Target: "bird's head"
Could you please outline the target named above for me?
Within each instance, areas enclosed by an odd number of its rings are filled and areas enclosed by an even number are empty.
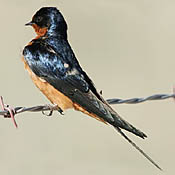
[[[67,25],[65,20],[64,19],[64,18],[60,12],[56,7],[44,7],[42,8],[36,12],[32,19],[33,20],[25,25],[29,25],[33,27],[38,36],[44,36],[45,34],[52,35],[59,35],[65,38],[67,38]]]

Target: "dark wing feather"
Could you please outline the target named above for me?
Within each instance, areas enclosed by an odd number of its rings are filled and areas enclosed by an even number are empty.
[[[97,92],[92,82],[81,68],[72,51],[67,42],[65,45],[63,42],[57,43],[59,40],[53,43],[58,47],[50,46],[50,42],[41,40],[34,40],[32,44],[25,47],[24,52],[24,56],[28,64],[34,73],[38,76],[44,79],[55,88],[71,99],[74,102],[81,106],[89,112],[94,114],[101,118],[115,127],[116,126],[131,132],[143,138],[147,136],[146,135],[121,118],[107,103]],[[70,66],[65,66],[66,63]]]
[[[39,41],[34,41],[32,45],[26,46],[23,52],[23,54],[27,62],[32,70],[36,75],[45,79],[54,79],[54,81],[59,80],[66,81],[76,88],[83,92],[87,92],[89,89],[89,85],[85,80],[83,75],[78,71],[74,65],[70,64],[68,60],[67,60],[60,54],[54,51],[52,47],[47,44],[43,43]]]
[[[44,43],[46,44],[47,42],[47,48],[53,47],[51,48],[54,49],[55,53],[58,57],[60,59],[61,59],[68,64],[69,64],[70,68],[76,68],[76,70],[80,73],[77,75],[69,76],[67,80],[72,84],[73,83],[74,83],[73,85],[80,88],[79,85],[80,87],[79,80],[83,89],[85,88],[86,90],[86,92],[90,89],[93,93],[98,99],[104,101],[98,93],[92,81],[82,69],[77,60],[72,49],[67,40],[60,39],[58,40],[57,38],[53,37],[48,37],[50,38],[46,38]],[[40,40],[41,42],[43,41],[41,40]],[[86,85],[86,89],[85,87]]]

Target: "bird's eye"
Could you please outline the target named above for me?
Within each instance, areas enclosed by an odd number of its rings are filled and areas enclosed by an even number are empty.
[[[42,21],[43,17],[42,16],[38,16],[36,19],[36,23],[37,21],[38,23]]]

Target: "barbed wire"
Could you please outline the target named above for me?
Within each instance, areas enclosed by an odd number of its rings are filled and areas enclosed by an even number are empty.
[[[156,94],[147,97],[139,98],[122,99],[115,98],[111,99],[107,99],[107,102],[112,105],[117,104],[136,104],[141,103],[147,101],[160,100],[164,100],[170,98],[175,98],[175,94]],[[51,111],[58,110],[57,106],[55,105],[36,105],[38,106],[28,107],[17,107],[13,108],[13,110],[14,114],[18,114],[24,112],[38,112]],[[7,110],[2,110],[1,112],[0,110],[0,115],[4,116],[9,114],[9,111]],[[9,106],[7,105],[6,105],[7,107]]]
[[[2,111],[0,111],[0,116],[4,116],[6,118],[11,118],[16,128],[17,126],[17,124],[15,120],[14,115],[25,112],[42,112],[44,115],[51,116],[53,112],[54,111],[56,110],[62,114],[63,114],[63,111],[60,109],[59,109],[57,105],[53,105],[49,104],[45,105],[39,105],[31,107],[18,107],[12,108],[11,106],[7,105],[5,105],[3,101],[3,97],[1,95],[0,98],[0,104],[2,108]],[[117,104],[136,104],[141,103],[147,101],[160,100],[164,100],[170,98],[175,98],[175,93],[171,94],[157,94],[146,97],[140,98],[121,99],[115,98],[111,99],[107,99],[107,102],[112,105]],[[45,111],[49,111],[49,113],[45,113]]]

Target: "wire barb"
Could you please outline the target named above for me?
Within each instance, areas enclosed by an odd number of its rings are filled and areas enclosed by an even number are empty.
[[[0,104],[2,108],[3,111],[7,111],[6,112],[3,116],[7,118],[11,118],[16,128],[18,127],[14,116],[16,114],[14,109],[8,105],[5,105],[4,103],[3,98],[4,97],[0,96]]]

